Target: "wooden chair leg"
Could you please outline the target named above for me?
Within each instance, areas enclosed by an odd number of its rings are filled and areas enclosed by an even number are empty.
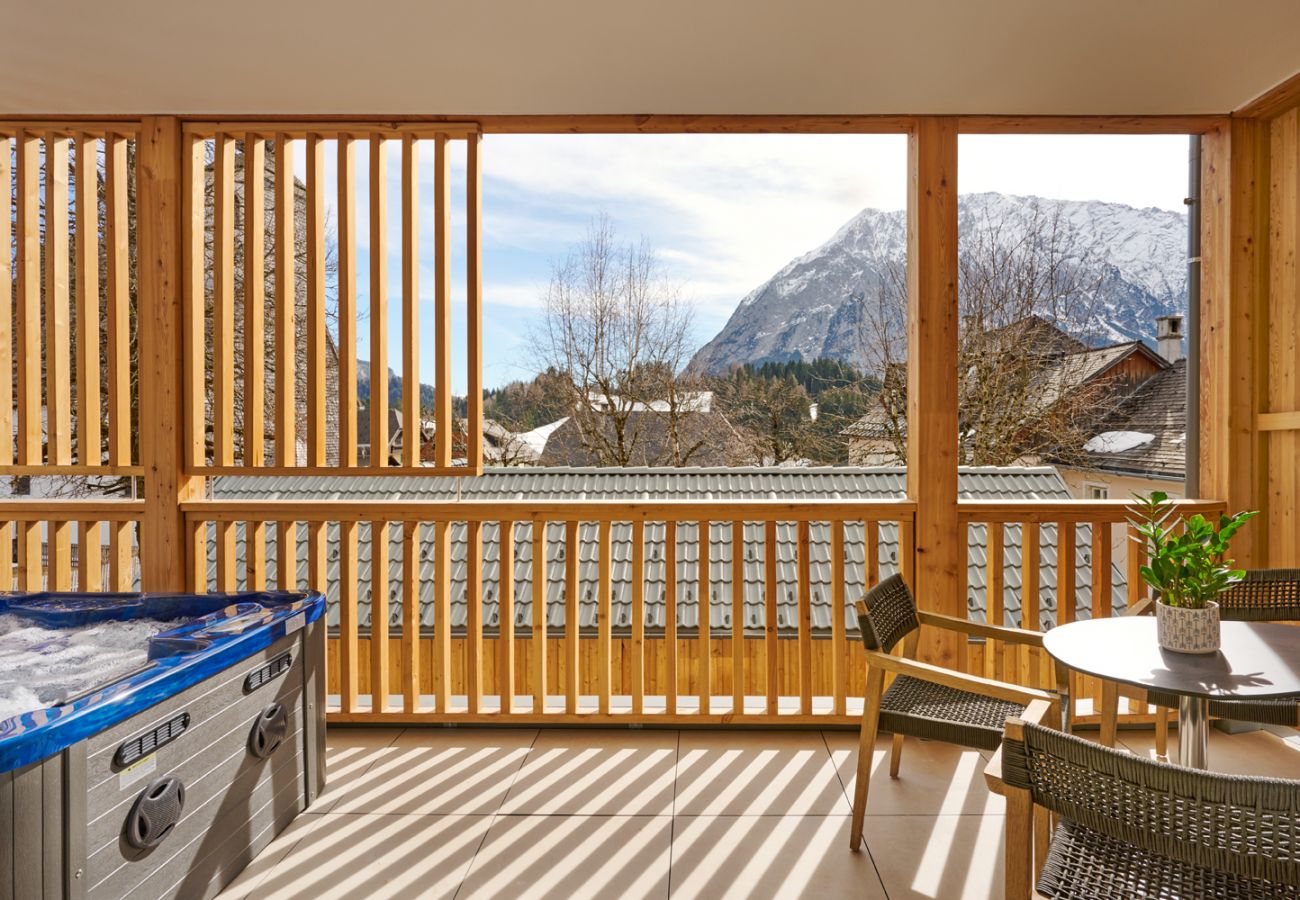
[[[901,756],[903,745],[903,735],[895,733],[892,739],[890,762],[890,778],[898,778],[901,761]]]
[[[1100,741],[1104,746],[1114,748],[1116,743],[1119,697],[1117,683],[1105,679],[1102,683],[1101,706]]]
[[[850,849],[856,851],[861,848],[865,812],[874,753],[874,747],[878,726],[883,686],[883,670],[869,667],[865,695],[865,705],[861,727],[855,781],[851,828]]]
[[[1004,848],[1005,894],[1006,900],[1025,900],[1031,896],[1033,882],[1034,817],[1032,797],[1027,789],[1010,788],[1006,792],[1006,799]]]
[[[1157,756],[1168,759],[1168,744],[1169,722],[1168,710],[1164,707],[1152,705],[1155,715],[1155,747]]]

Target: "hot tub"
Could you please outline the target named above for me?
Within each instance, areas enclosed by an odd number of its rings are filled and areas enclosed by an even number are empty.
[[[144,634],[157,627],[137,660],[124,654],[129,671],[111,671],[101,684],[0,721],[0,898],[210,897],[231,881],[256,854],[314,800],[324,785],[325,642],[324,599],[320,594],[265,592],[200,595],[50,593],[0,596],[0,611],[12,633],[22,632],[24,653],[65,652],[74,635],[111,633],[115,621]],[[0,658],[0,681],[21,696],[22,672],[11,675]],[[106,663],[124,664],[106,650],[97,650]]]

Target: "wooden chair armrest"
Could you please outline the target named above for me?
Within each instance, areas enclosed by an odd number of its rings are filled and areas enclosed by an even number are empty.
[[[1042,700],[1035,700],[1028,705],[1025,711],[1021,716],[1008,718],[1008,729],[1020,729],[1026,721],[1040,725],[1051,709],[1051,702]],[[986,783],[992,793],[1005,794],[1006,786],[1002,776],[1002,748],[1000,745],[984,770]]]
[[[1149,595],[1142,598],[1124,611],[1123,616],[1132,616],[1153,614],[1154,610],[1152,598]]]
[[[892,656],[876,650],[866,650],[867,664],[889,672],[907,675],[929,682],[968,691],[996,699],[1028,705],[1037,700],[1053,703],[1057,700],[1056,696],[1049,692],[970,675],[919,661]]]
[[[918,611],[918,620],[924,624],[995,640],[1042,648],[1044,635],[1040,632],[1005,626],[998,626],[927,611]]]

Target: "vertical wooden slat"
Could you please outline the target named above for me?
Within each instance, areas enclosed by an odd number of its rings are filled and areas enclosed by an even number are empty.
[[[453,453],[453,433],[451,407],[451,352],[450,175],[448,140],[445,135],[437,135],[435,142],[435,311],[435,462],[438,467],[451,467]]]
[[[810,522],[800,520],[798,527],[798,634],[800,699],[800,712],[804,715],[812,715],[812,664],[811,567]]]
[[[1109,618],[1112,614],[1113,605],[1111,583],[1112,553],[1109,524],[1093,522],[1091,526],[1091,584],[1092,604],[1091,613],[1093,618]],[[1094,710],[1101,710],[1101,700],[1102,682],[1093,678],[1093,690]]]
[[[664,601],[665,605],[665,681],[666,711],[669,716],[677,713],[678,684],[677,594],[678,590],[677,554],[677,537],[678,525],[676,521],[665,521],[664,555],[665,583]]]
[[[481,134],[475,133],[467,137],[466,237],[467,313],[467,452],[468,464],[475,473],[481,471],[483,464],[483,409],[482,322],[482,203]]]
[[[866,562],[865,576],[867,589],[872,587],[880,581],[880,551],[879,524],[874,521],[864,522],[864,555]]]
[[[48,553],[49,589],[57,591],[68,591],[72,588],[71,542],[72,522],[66,521],[49,522]]]
[[[388,250],[387,246],[388,206],[388,174],[386,141],[376,133],[370,140],[369,196],[370,204],[370,299],[370,466],[382,467],[387,465],[389,444],[388,413]],[[418,422],[403,421],[403,437],[418,429]]]
[[[1057,625],[1066,624],[1075,620],[1077,603],[1076,580],[1076,528],[1073,522],[1057,522],[1057,569],[1058,575],[1057,598]]]
[[[19,591],[38,592],[46,589],[43,570],[41,523],[32,521],[18,523],[19,531],[19,556],[18,575]]]
[[[389,526],[386,521],[377,520],[370,523],[371,574],[371,604],[369,651],[371,700],[371,711],[378,713],[387,712],[389,697]]]
[[[46,332],[45,351],[46,406],[48,440],[47,459],[51,464],[66,465],[71,463],[71,404],[69,240],[69,169],[68,140],[62,136],[48,135],[46,141],[45,193],[45,326]]]
[[[102,591],[102,544],[100,522],[84,521],[78,524],[78,568],[77,591]]]
[[[110,522],[109,569],[111,589],[115,591],[128,591],[132,589],[132,527],[134,522]]]
[[[295,181],[293,173],[293,141],[282,133],[276,139],[275,181],[276,241],[275,379],[276,427],[275,443],[277,465],[291,466],[297,463],[296,344],[296,282]]]
[[[243,208],[244,270],[243,278],[244,348],[243,435],[245,463],[259,467],[265,463],[264,439],[265,427],[265,222],[265,142],[258,135],[247,135],[244,144],[244,204]]]
[[[482,562],[483,556],[482,523],[478,521],[466,522],[466,593],[467,615],[466,653],[468,708],[471,715],[480,712],[483,690],[483,617]]]
[[[420,429],[417,424],[421,421],[419,361],[419,241],[418,236],[419,202],[418,142],[414,135],[406,135],[403,139],[402,170],[402,322],[403,420],[406,424],[403,437],[402,464],[411,468],[420,464]]]
[[[235,209],[234,188],[234,141],[229,135],[219,134],[216,138],[214,170],[214,243],[213,278],[214,288],[213,345],[214,418],[214,458],[218,466],[232,466],[234,458],[234,324],[235,316],[233,259],[234,255]]]
[[[699,713],[706,716],[710,713],[710,700],[712,692],[711,625],[711,540],[710,522],[705,521],[697,522],[698,560],[697,608],[699,617],[698,632],[698,685]]]
[[[42,352],[40,298],[40,216],[39,203],[40,137],[30,132],[20,132],[17,137],[17,174],[16,199],[17,254],[16,258],[17,322],[18,460],[19,465],[38,465],[42,463],[41,376]],[[24,527],[19,534],[26,534],[28,529]]]
[[[548,599],[548,522],[534,519],[531,524],[532,556],[531,588],[532,612],[532,678],[534,695],[532,711],[536,714],[544,714],[547,688],[547,621]]]
[[[778,606],[777,523],[773,519],[765,523],[764,534],[765,600],[764,639],[766,654],[766,695],[765,712],[769,715],[776,715],[779,711],[779,656],[777,612]]]
[[[731,640],[733,689],[732,706],[733,715],[744,715],[744,634],[745,618],[744,595],[744,571],[745,555],[744,522],[736,519],[732,524],[731,532],[732,630]]]
[[[76,283],[77,291],[76,331],[77,459],[81,465],[101,465],[102,454],[99,291],[100,287],[99,252],[98,138],[81,133],[76,140]],[[7,421],[11,366],[8,323],[11,305],[4,302],[0,317],[0,409],[6,420],[0,427],[5,433],[0,440],[11,443]],[[9,217],[6,213],[0,229],[0,285],[10,285],[5,271],[9,266],[8,237]],[[8,190],[8,141],[0,139],[0,183]],[[0,446],[0,462],[7,462],[6,449]]]
[[[4,211],[0,218],[0,286],[5,292],[6,302],[0,303],[0,465],[11,465],[14,461],[14,408],[13,377],[14,367],[13,342],[14,338],[13,305],[9,300],[14,274],[12,262],[13,244],[10,192],[12,175],[10,159],[13,141],[7,136],[0,136],[0,186],[3,186],[4,200],[0,204]],[[12,570],[0,574],[0,579],[12,579]],[[7,536],[12,539],[11,529],[6,528],[0,540]],[[98,308],[94,319],[98,329]],[[10,589],[6,583],[0,590]],[[12,548],[7,555],[12,558]]]
[[[208,545],[208,522],[196,519],[187,522],[188,535],[186,540],[187,578],[186,591],[193,593],[205,593],[209,592],[207,551]],[[98,541],[98,530],[95,537]]]
[[[497,679],[501,713],[508,715],[513,712],[516,661],[515,656],[515,603],[515,526],[513,521],[500,521],[498,525],[499,562],[498,603]]]
[[[222,521],[217,523],[216,569],[217,573],[216,585],[218,592],[231,592],[237,589],[236,567],[237,563],[236,542],[236,526],[234,522]]]
[[[0,521],[0,591],[10,591],[14,589],[14,576],[15,560],[14,555],[15,523],[11,521]]]
[[[328,459],[326,394],[327,351],[325,294],[326,284],[324,143],[318,135],[312,134],[307,137],[306,154],[306,301],[307,378],[307,463],[312,466],[325,466]]]
[[[915,524],[914,519],[909,518],[899,522],[899,570],[904,580],[915,592],[915,563],[916,557]]]
[[[107,391],[110,464],[124,466],[132,463],[132,429],[130,319],[130,226],[129,216],[127,139],[111,134],[106,138],[105,215],[105,235],[107,298],[107,330],[108,380]]]
[[[568,520],[565,524],[565,636],[563,662],[566,668],[565,696],[567,713],[574,714],[578,711],[579,691],[580,604],[578,574],[578,565],[580,557],[579,536],[579,522]]]
[[[189,135],[182,137],[182,284],[184,311],[182,336],[183,374],[183,466],[189,474],[207,463],[206,444],[207,395],[206,382],[207,349],[206,280],[206,209],[205,140]],[[106,143],[106,159],[111,158],[111,137]],[[112,260],[112,243],[108,242],[107,259]],[[110,427],[115,415],[110,413]]]
[[[450,618],[451,570],[450,527],[447,522],[434,522],[434,556],[435,566],[434,599],[435,631],[433,661],[434,686],[438,713],[448,713],[451,693],[451,627]]]
[[[328,586],[327,527],[324,522],[309,522],[308,527],[308,578],[305,588],[326,594]]]
[[[355,152],[354,139],[343,134],[338,140],[337,182],[338,186],[338,263],[339,407],[338,411],[339,463],[343,466],[355,466],[357,462],[357,341]]]
[[[278,522],[276,528],[277,554],[277,585],[282,590],[297,590],[298,550],[298,526],[296,522]]]
[[[1005,526],[1001,523],[988,523],[987,528],[987,617],[990,624],[1000,626],[1006,624],[1004,620],[1004,582]],[[1001,663],[1003,648],[1002,642],[986,641],[984,666],[985,676],[1000,680],[1003,676]]]
[[[1040,558],[1041,536],[1039,523],[1026,521],[1021,527],[1022,576],[1021,583],[1021,618],[1020,627],[1031,630],[1041,630],[1041,591]],[[1030,685],[1033,669],[1028,648],[1021,648],[1020,684]]]
[[[599,528],[597,594],[598,633],[597,640],[597,684],[599,709],[600,715],[609,715],[610,709],[612,650],[612,615],[611,586],[612,522],[600,521]]]
[[[265,591],[266,583],[266,527],[264,521],[251,521],[245,524],[245,561],[246,567],[245,590]]]
[[[1131,608],[1141,601],[1145,592],[1145,585],[1141,573],[1141,568],[1145,563],[1145,557],[1144,546],[1141,542],[1141,538],[1134,525],[1129,524],[1125,526],[1126,536],[1126,587],[1128,608]]]
[[[359,683],[358,586],[358,526],[356,522],[342,520],[339,524],[339,646],[340,709],[344,713],[357,712]]]
[[[845,555],[845,523],[837,521],[828,522],[831,546],[832,680],[833,692],[833,714],[839,716],[846,715],[847,685],[846,612],[847,608]]]
[[[420,576],[421,524],[417,522],[404,522],[403,526],[402,633],[402,680],[403,710],[408,713],[415,713],[419,707],[420,685],[420,601],[419,590]]]
[[[639,518],[633,522],[631,537],[631,605],[632,609],[631,638],[629,649],[631,656],[631,674],[632,712],[635,717],[644,713],[645,673],[645,612],[644,599],[645,577],[645,522]]]

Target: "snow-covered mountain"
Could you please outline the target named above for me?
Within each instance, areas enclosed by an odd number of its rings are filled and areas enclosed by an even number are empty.
[[[1187,300],[1186,269],[1187,217],[1183,213],[1153,208],[1139,209],[1117,203],[1066,201],[988,193],[961,196],[959,203],[959,243],[969,249],[981,234],[1002,243],[1016,241],[1032,231],[1041,236],[1045,228],[1058,228],[1057,247],[1069,248],[1063,255],[1087,271],[1079,281],[1099,287],[1088,307],[1087,320],[1071,323],[1075,331],[1096,343],[1142,339],[1153,343],[1156,316],[1185,313]],[[875,329],[862,321],[863,298],[878,297],[883,285],[902,276],[906,251],[905,212],[867,209],[853,217],[823,245],[794,260],[743,299],[723,329],[694,356],[692,369],[720,374],[736,364],[831,357],[869,366],[862,347]]]

